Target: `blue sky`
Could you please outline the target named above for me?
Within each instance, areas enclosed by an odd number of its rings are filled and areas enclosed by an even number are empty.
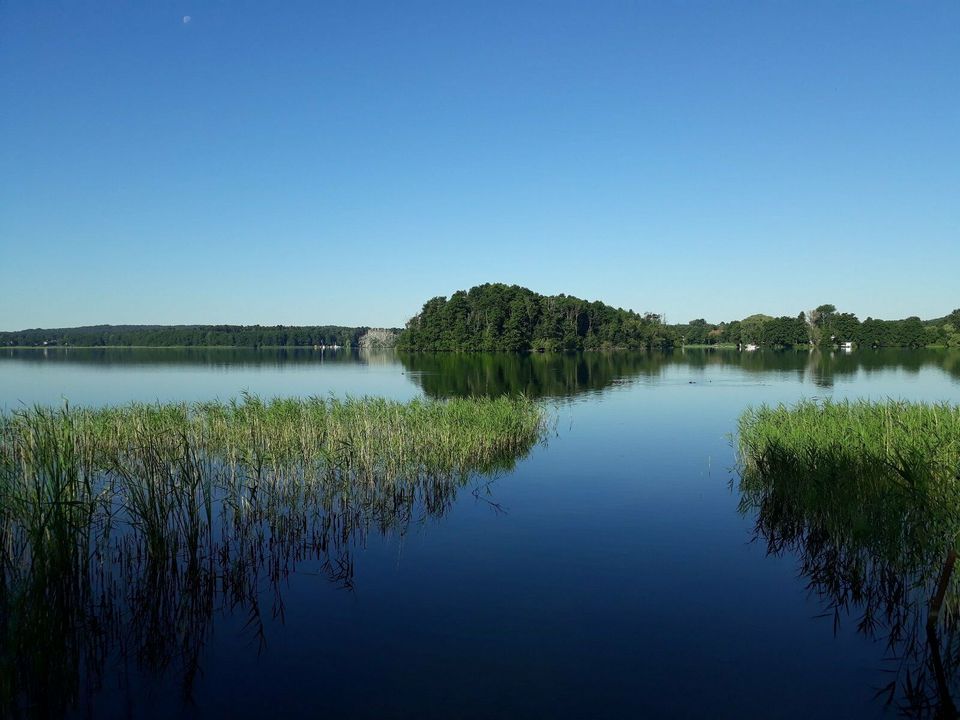
[[[760,312],[790,315],[828,301],[864,317],[939,316],[960,305],[960,10],[958,2],[303,2],[13,2],[0,3],[0,329],[104,323],[402,324],[426,299],[484,282],[518,283],[547,294],[562,292],[666,316],[671,322],[703,317],[714,322]]]

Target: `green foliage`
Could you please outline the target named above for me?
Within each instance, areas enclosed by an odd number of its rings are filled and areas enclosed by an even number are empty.
[[[48,329],[33,329],[14,332],[0,332],[0,345],[13,346],[78,346],[91,347],[114,346],[164,347],[168,346],[265,347],[302,347],[327,346],[356,347],[370,328],[365,327],[321,326],[240,326],[232,325],[160,326],[117,326],[103,325],[72,328]]]
[[[774,347],[789,347],[807,342],[807,329],[805,321],[800,318],[793,318],[785,316],[768,320],[761,328],[760,340],[762,344]]]
[[[905,487],[915,487],[922,482],[929,491],[952,491],[960,466],[960,406],[889,401],[877,403],[871,402],[802,401],[792,408],[784,406],[751,408],[744,412],[739,421],[739,448],[745,465],[774,474],[792,473],[811,482],[820,477],[824,483],[837,484],[843,477],[848,483],[855,477],[869,483],[891,483]]]
[[[816,317],[815,321],[819,324],[823,324],[836,312],[837,308],[832,304],[822,304],[815,309],[813,313]]]
[[[425,303],[420,313],[408,322],[397,343],[397,349],[411,351],[473,352],[482,351],[565,351],[670,347],[673,338],[657,315],[637,313],[564,295],[544,296],[515,285],[486,284],[452,294],[451,298],[437,297]]]
[[[824,522],[830,521],[830,533],[853,534],[860,542],[868,542],[875,554],[892,557],[913,546],[927,546],[935,564],[954,543],[960,526],[960,405],[894,402],[802,401],[794,406],[750,408],[743,413],[738,424],[738,444],[744,491],[796,493],[795,501],[820,508]]]
[[[794,318],[755,314],[741,320],[711,324],[702,318],[667,327],[658,315],[637,313],[564,295],[543,296],[516,285],[488,284],[429,300],[403,331],[335,326],[97,326],[0,332],[0,346],[75,347],[325,347],[390,347],[397,338],[399,349],[422,351],[558,351],[663,348],[679,344],[712,345],[749,343],[771,347],[788,347],[807,344],[828,345],[851,342],[864,347],[921,347],[930,345],[960,347],[960,308],[937,320],[923,321],[914,316],[901,320],[858,319],[855,314],[838,312],[835,306],[827,303]]]
[[[893,659],[891,680],[883,692],[891,703],[897,698],[907,715],[955,718],[951,697],[960,676],[960,573],[950,575],[960,527],[960,406],[897,402],[802,402],[794,407],[763,407],[747,410],[739,420],[740,510],[756,517],[756,536],[766,542],[770,554],[794,554],[811,591],[826,605],[825,613],[833,616],[835,628],[848,614],[856,617],[858,630],[871,637],[884,636]]]
[[[939,320],[928,323],[926,329],[928,333],[928,344],[936,344],[951,347],[960,347],[960,309],[955,309],[951,314]]]
[[[353,551],[372,533],[403,534],[410,524],[448,511],[461,487],[485,474],[510,468],[544,436],[543,408],[530,400],[501,398],[399,403],[372,398],[337,400],[244,398],[241,402],[143,405],[98,409],[41,407],[0,414],[0,717],[60,717],[84,714],[83,700],[102,680],[105,667],[135,667],[179,674],[187,697],[218,606],[242,611],[255,631],[265,588],[277,604],[290,572],[308,560],[333,582],[349,587],[353,581]]]
[[[838,345],[848,342],[865,347],[922,347],[930,345],[960,346],[960,309],[941,319],[924,322],[914,315],[902,320],[877,320],[870,318],[862,322],[852,313],[839,312],[833,304],[823,304],[808,314],[801,312],[796,318],[784,317],[775,318],[761,314],[752,315],[742,320],[712,325],[699,318],[685,325],[670,326],[673,335],[686,344],[753,344],[771,347],[788,347],[812,343],[816,345]]]
[[[213,460],[250,462],[254,457],[280,465],[329,464],[345,470],[361,470],[364,477],[382,475],[394,478],[418,468],[434,472],[484,468],[501,453],[529,443],[540,431],[543,411],[527,398],[479,398],[401,403],[374,398],[352,399],[277,399],[266,402],[249,395],[241,401],[182,404],[140,404],[94,409],[70,408],[54,411],[39,407],[0,415],[0,460],[12,460],[16,468],[14,483],[35,476],[37,464],[58,461],[67,449],[84,460],[83,474],[115,470],[129,461],[140,467],[148,454],[173,463],[183,439],[197,452]],[[54,439],[44,445],[32,441],[41,429]],[[348,461],[345,467],[331,459],[341,457],[346,447]],[[61,435],[70,441],[56,442]],[[415,464],[406,467],[404,459]]]

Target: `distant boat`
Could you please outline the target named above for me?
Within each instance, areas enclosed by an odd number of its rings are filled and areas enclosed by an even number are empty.
[[[745,345],[743,349],[747,351],[753,351],[757,350],[759,346],[755,344],[750,343]]]
[[[853,350],[853,342],[848,341],[848,342],[841,343],[840,348],[841,346],[841,349],[848,352]]]

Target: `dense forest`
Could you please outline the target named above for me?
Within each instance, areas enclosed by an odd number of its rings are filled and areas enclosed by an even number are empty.
[[[852,313],[838,312],[834,305],[826,304],[808,312],[802,312],[796,317],[775,317],[759,314],[740,320],[711,325],[701,318],[686,324],[669,326],[676,344],[752,344],[777,347],[813,344],[822,346],[837,345],[848,342],[864,347],[916,347],[937,346],[960,347],[960,309],[954,310],[950,315],[925,322],[915,316],[899,320],[884,320],[871,318],[861,321]]]
[[[162,347],[170,346],[290,347],[338,346],[353,347],[367,344],[374,337],[379,347],[389,343],[384,339],[396,333],[389,330],[370,331],[367,327],[317,326],[285,326],[189,325],[179,326],[102,325],[59,329],[33,329],[14,332],[0,332],[0,346],[83,346],[87,347],[120,346]]]
[[[633,349],[671,346],[671,339],[659,315],[637,313],[565,295],[544,296],[517,285],[485,284],[463,291],[458,291],[449,298],[436,297],[426,302],[420,313],[409,321],[398,339],[397,349],[417,351],[506,351],[515,352],[538,351],[566,351],[604,349]]]
[[[898,320],[864,319],[826,304],[793,317],[755,314],[743,319],[712,324],[701,318],[682,324],[665,325],[659,314],[634,312],[565,295],[545,296],[516,285],[487,284],[429,300],[403,331],[340,326],[138,325],[109,325],[0,332],[0,346],[17,347],[351,347],[380,348],[394,345],[405,351],[508,351],[512,352],[660,348],[689,345],[729,345],[752,344],[769,347],[830,346],[850,342],[862,347],[960,347],[960,308],[941,318],[925,321],[915,316]]]
[[[916,316],[898,320],[867,319],[861,322],[854,314],[839,311],[828,303],[790,318],[756,314],[743,319],[713,325],[700,318],[685,324],[665,325],[659,315],[638,313],[564,295],[544,296],[515,285],[487,284],[454,293],[450,298],[436,297],[427,302],[419,314],[410,320],[398,340],[398,349],[418,351],[538,351],[647,348],[692,345],[752,344],[770,347],[790,347],[802,345],[830,346],[850,342],[863,347],[897,347],[960,346],[960,308],[942,318],[925,321]]]

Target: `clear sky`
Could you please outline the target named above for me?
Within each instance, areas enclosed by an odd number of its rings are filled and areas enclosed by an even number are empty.
[[[670,322],[733,319],[757,312],[790,315],[828,301],[864,317],[940,316],[960,305],[960,2],[471,2],[93,2],[8,0],[0,4],[0,330],[106,323],[215,323],[401,325],[428,298],[484,282],[517,283],[547,294],[562,292],[637,310],[665,313]]]

